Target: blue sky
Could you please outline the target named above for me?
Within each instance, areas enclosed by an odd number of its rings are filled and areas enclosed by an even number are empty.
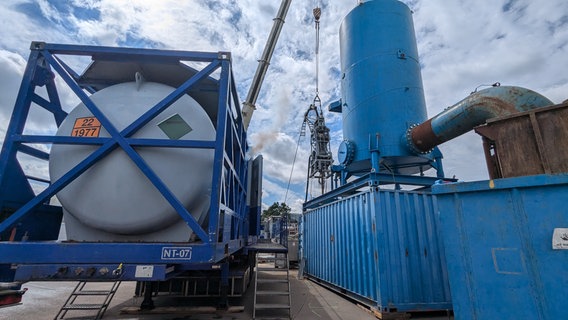
[[[154,1],[134,0],[74,0],[68,1],[26,0],[7,0],[0,9],[0,136],[4,134],[28,54],[30,41],[37,40],[44,42],[207,51],[231,51],[241,100],[245,97],[280,2],[276,0],[228,0],[224,1],[190,0],[183,1],[171,0]],[[424,0],[404,1],[413,11],[428,112],[430,117],[465,97],[478,85],[500,82],[504,85],[517,85],[533,89],[557,103],[568,99],[568,74],[564,68],[568,63],[568,2],[564,0],[466,0],[459,1]],[[339,70],[338,29],[343,18],[359,1],[296,1],[292,3],[248,133],[253,153],[262,153],[265,159],[264,200],[265,205],[284,199],[303,114],[314,97],[314,34],[312,10],[315,5],[322,5],[320,59],[320,95],[325,105],[339,98]],[[470,133],[440,146],[445,158],[445,174],[465,180],[478,180],[487,178],[480,139],[477,135]],[[309,144],[306,137],[302,139],[287,201],[295,211],[299,210],[304,194]],[[326,113],[327,122],[332,131],[332,149],[335,159],[337,146],[342,139],[340,116]],[[32,130],[50,131],[42,125],[43,114],[32,115]],[[63,102],[73,107],[76,102],[68,92],[61,92]],[[29,168],[45,175],[45,168],[30,161]]]

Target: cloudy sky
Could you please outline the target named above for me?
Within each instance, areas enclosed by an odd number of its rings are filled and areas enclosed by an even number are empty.
[[[201,51],[231,51],[241,100],[244,99],[278,8],[280,0],[160,0],[4,0],[0,9],[0,135],[4,135],[28,54],[30,42],[34,40],[56,43],[120,46]],[[516,85],[533,89],[557,103],[568,99],[568,72],[564,69],[568,63],[568,0],[467,0],[453,1],[431,0],[409,0],[404,2],[413,10],[427,106],[430,117],[465,97],[479,85],[500,82],[504,85]],[[295,0],[292,4],[263,87],[249,131],[249,142],[254,153],[262,153],[265,160],[264,205],[284,200],[303,114],[313,99],[315,89],[314,34],[312,10],[317,4],[323,8],[321,21],[320,90],[324,105],[339,98],[339,26],[344,16],[358,4],[357,0]],[[487,178],[479,136],[470,133],[441,146],[446,174],[467,181]],[[299,211],[304,194],[309,142],[306,136],[301,140],[287,201],[295,211]],[[332,149],[335,159],[337,146],[342,139],[340,116],[326,113],[326,120],[332,131]],[[32,129],[38,131],[54,130],[42,126],[40,112]],[[75,100],[63,91],[61,100],[73,107]],[[30,163],[30,170],[45,170]]]

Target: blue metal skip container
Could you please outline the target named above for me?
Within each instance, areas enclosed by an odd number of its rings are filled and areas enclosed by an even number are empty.
[[[568,207],[566,203],[568,196],[568,175],[543,175],[434,186],[433,191],[437,198],[451,289],[456,319],[568,319],[566,300],[568,296]]]
[[[304,212],[303,231],[301,241],[305,265],[304,274],[383,313],[390,312],[447,310],[452,308],[450,293],[445,265],[443,248],[435,215],[435,205],[432,195],[424,193],[388,190],[371,189]]]

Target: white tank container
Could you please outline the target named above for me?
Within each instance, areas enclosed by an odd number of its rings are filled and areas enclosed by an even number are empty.
[[[189,241],[193,232],[124,151],[119,147],[95,164],[56,195],[63,207],[68,240],[85,241]],[[204,222],[209,208],[214,150],[180,148],[136,147],[136,151],[199,222]],[[149,82],[131,82],[111,86],[92,95],[91,99],[120,132],[175,89],[162,84]],[[215,129],[204,109],[191,96],[185,95],[134,134],[132,138],[195,140],[215,140]],[[58,130],[57,136],[111,137],[98,122],[87,108],[81,103],[71,111]],[[99,146],[77,145],[52,145],[49,167],[51,182],[55,181],[91,154]]]

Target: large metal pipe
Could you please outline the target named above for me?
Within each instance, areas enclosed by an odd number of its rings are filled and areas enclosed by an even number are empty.
[[[529,89],[512,86],[496,86],[473,93],[453,106],[446,109],[434,117],[419,125],[411,127],[407,132],[406,137],[409,148],[418,153],[428,153],[436,146],[459,136],[471,130],[475,127],[484,124],[488,119],[505,116],[519,112],[535,109],[554,104],[549,99]]]
[[[261,86],[263,81],[276,45],[290,5],[292,0],[283,0],[276,17],[271,31],[258,66],[246,99],[243,103],[242,115],[245,128],[247,130],[254,111],[256,109],[255,104],[259,94]]]

